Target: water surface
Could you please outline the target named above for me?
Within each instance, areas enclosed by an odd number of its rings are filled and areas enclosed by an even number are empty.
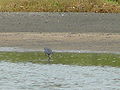
[[[42,50],[40,49],[36,49],[30,48],[32,49],[28,48],[30,49],[26,48],[14,47],[0,47],[0,51],[3,52],[36,52],[40,51],[43,52],[43,48]],[[83,50],[53,50],[53,52],[62,52],[75,53],[109,53],[116,54],[120,54],[120,52],[112,51],[97,51]]]
[[[56,64],[42,64],[24,63],[13,63],[0,61],[0,90],[120,90],[120,68],[116,67],[109,67],[91,66],[75,66]]]

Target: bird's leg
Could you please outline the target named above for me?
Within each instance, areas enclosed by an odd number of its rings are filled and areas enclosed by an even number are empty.
[[[48,61],[50,64],[50,59],[51,59],[50,55],[48,55]]]

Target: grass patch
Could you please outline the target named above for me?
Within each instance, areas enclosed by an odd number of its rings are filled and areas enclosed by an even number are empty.
[[[116,66],[120,67],[120,55],[118,54],[106,54],[90,53],[55,53],[52,57],[51,64],[59,64],[74,65],[89,66]],[[39,52],[0,52],[0,60],[3,61],[1,60],[12,62],[28,62],[37,63],[48,64],[47,58],[48,59],[44,54],[45,53]]]
[[[3,12],[93,12],[108,13],[108,12],[112,13],[116,13],[120,12],[120,5],[117,3],[111,3],[110,1],[106,0],[0,0],[0,11]]]

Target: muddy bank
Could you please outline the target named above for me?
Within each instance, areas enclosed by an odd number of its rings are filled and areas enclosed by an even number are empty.
[[[117,34],[109,33],[77,33],[45,33],[37,33],[23,32],[25,33],[19,32],[16,32],[12,33],[0,33],[0,47],[18,47],[32,49],[37,50],[41,50],[45,47],[49,47],[55,50],[80,50],[97,51],[107,51],[120,52],[120,34],[116,33]]]

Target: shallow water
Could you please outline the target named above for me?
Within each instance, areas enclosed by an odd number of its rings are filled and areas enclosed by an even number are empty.
[[[34,52],[39,51],[43,52],[43,50],[35,49],[22,48],[18,47],[0,47],[0,51],[7,52]],[[107,53],[120,54],[120,52],[108,51],[96,51],[82,50],[53,50],[53,52],[63,52],[76,53]]]
[[[41,64],[23,63],[14,63],[0,61],[0,90],[120,90],[120,68],[116,67],[108,67],[90,66],[76,66],[64,65],[56,64],[58,65],[52,64]]]

